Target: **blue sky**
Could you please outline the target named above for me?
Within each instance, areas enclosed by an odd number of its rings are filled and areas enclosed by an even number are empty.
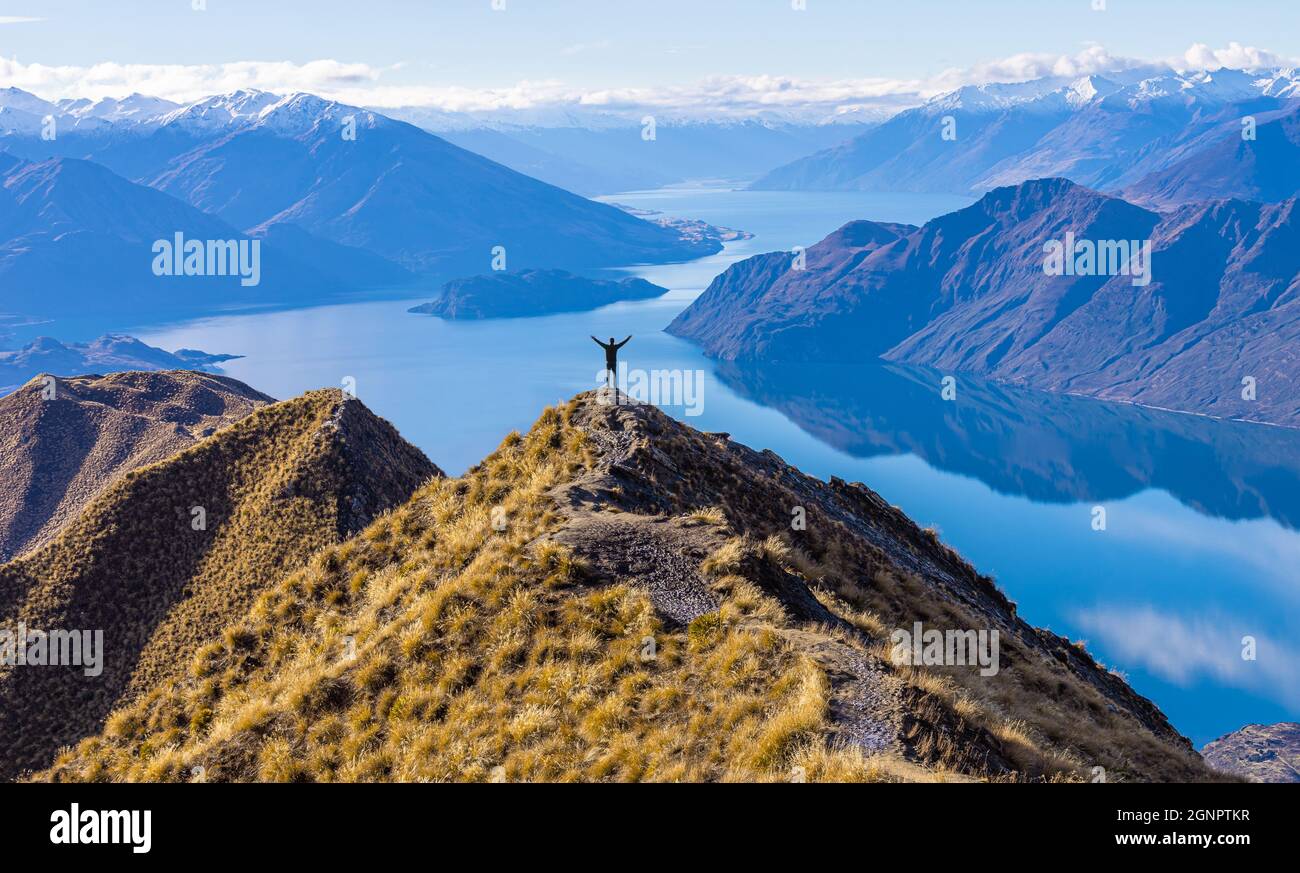
[[[1271,52],[1283,59],[1300,57],[1295,1],[1105,0],[1105,11],[1093,11],[1093,0],[807,0],[806,11],[795,11],[787,0],[506,0],[504,11],[493,11],[490,0],[259,0],[206,0],[207,11],[193,11],[190,0],[29,0],[0,3],[0,21],[27,17],[41,20],[0,24],[0,85],[14,84],[47,96],[89,96],[147,84],[153,93],[186,99],[240,80],[275,90],[313,90],[351,99],[367,91],[377,104],[440,103],[451,89],[517,93],[521,83],[545,83],[553,92],[685,88],[729,77],[763,77],[790,82],[877,82],[876,93],[930,92],[955,82],[1039,72],[1056,57],[1180,58],[1196,43],[1221,51],[1232,43]]]

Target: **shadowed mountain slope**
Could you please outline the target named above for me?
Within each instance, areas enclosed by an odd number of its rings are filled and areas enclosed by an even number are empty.
[[[1227,200],[1186,206],[1167,214],[1156,213],[1060,179],[1042,179],[992,191],[972,206],[935,219],[919,228],[859,221],[838,230],[807,251],[804,269],[786,252],[755,256],[730,267],[668,327],[669,332],[698,342],[709,355],[723,359],[839,363],[884,359],[1045,389],[1213,415],[1300,425],[1300,397],[1292,388],[1300,376],[1294,349],[1300,338],[1300,230],[1295,199],[1273,205]],[[1072,240],[1094,252],[1089,263],[1077,252],[1073,270],[1051,269],[1047,252]]]
[[[0,152],[0,282],[5,286],[5,311],[32,317],[157,318],[215,311],[234,306],[319,302],[334,295],[409,281],[411,274],[378,255],[318,238],[298,228],[261,228],[247,234],[217,217],[152,188],[132,182],[93,162],[61,157],[30,163]],[[156,244],[161,240],[173,246],[177,235],[204,246],[216,241],[244,241],[246,256],[224,264],[200,254],[196,275],[155,275]],[[257,259],[253,259],[252,239],[257,238]]]
[[[80,666],[7,666],[0,671],[0,774],[10,778],[22,770],[47,766],[58,748],[101,730],[108,712],[161,682],[183,674],[197,650],[245,612],[256,597],[316,551],[350,536],[440,471],[359,402],[336,391],[321,391],[263,408],[169,459],[126,474],[97,498],[48,545],[0,568],[0,622],[10,632],[21,622],[30,630],[103,630],[102,674],[88,677]]]
[[[172,372],[137,372],[55,379],[52,385],[38,378],[0,400],[0,479],[5,486],[0,495],[0,562],[48,542],[91,501],[125,472],[161,461],[274,400],[232,379],[203,373],[176,371]]]
[[[1127,200],[1155,208],[1166,208],[1191,202],[1229,198],[1260,202],[1278,202],[1294,198],[1300,191],[1300,108],[1271,119],[1261,118],[1253,139],[1243,138],[1241,129],[1231,129],[1215,141],[1174,164],[1140,179],[1121,193]]]
[[[281,98],[263,95],[271,102],[248,120],[198,135],[193,146],[140,173],[141,181],[242,228],[294,225],[324,239],[373,252],[413,272],[449,276],[488,266],[495,246],[505,247],[512,267],[577,267],[691,259],[718,251],[719,244],[687,241],[678,233],[531,178],[459,147],[412,125],[305,93]],[[192,107],[170,119],[147,140],[176,136],[171,128],[199,131]],[[346,127],[356,133],[351,139],[342,135]]]
[[[689,260],[721,251],[720,232],[645,220],[523,175],[404,122],[300,92],[286,97],[248,90],[214,97],[148,118],[89,118],[48,141],[30,130],[8,130],[0,160],[0,271],[11,313],[50,319],[75,315],[184,317],[242,307],[314,304],[358,295],[393,294],[401,285],[480,272],[504,256],[512,268],[577,268]],[[210,267],[179,261],[186,275],[154,275],[154,244],[177,236],[204,247]],[[229,270],[218,269],[219,242],[231,240],[260,244],[260,268],[254,277],[251,256]]]

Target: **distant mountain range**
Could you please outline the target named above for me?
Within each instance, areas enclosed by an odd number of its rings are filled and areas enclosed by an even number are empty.
[[[1056,178],[996,189],[968,208],[934,219],[922,227],[861,221],[848,224],[799,256],[781,252],[755,256],[730,267],[667,328],[670,333],[691,339],[716,358],[767,361],[861,362],[881,358],[1051,390],[1227,417],[1300,425],[1300,397],[1291,389],[1300,375],[1293,351],[1300,339],[1300,231],[1296,199],[1269,205],[1233,200],[1190,205],[1164,215]],[[1124,262],[1111,250],[1106,269],[1085,270],[1078,260],[1073,274],[1052,275],[1051,246],[1092,244],[1098,259],[1111,242],[1124,241],[1134,257]],[[1144,260],[1147,275],[1129,275]]]
[[[8,313],[52,317],[73,309],[176,314],[215,311],[235,305],[298,304],[486,269],[499,256],[512,267],[590,267],[692,259],[721,250],[719,241],[635,216],[522,175],[413,126],[373,112],[302,94],[284,96],[245,90],[180,106],[138,95],[119,101],[50,103],[14,88],[0,92],[0,279],[13,292],[4,300]],[[158,277],[151,271],[153,243],[178,233],[196,240],[258,239],[263,243],[262,281],[252,288],[231,277]]]
[[[409,309],[413,313],[434,315],[447,319],[474,319],[524,317],[592,309],[619,301],[648,299],[666,294],[668,289],[639,278],[616,280],[600,280],[581,277],[561,270],[524,270],[513,273],[495,273],[453,280],[445,285],[438,299]]]
[[[1300,142],[1296,135],[1296,114],[1300,109],[1300,71],[1289,69],[1253,71],[1231,70],[1181,74],[1160,66],[1076,78],[1047,78],[1018,83],[967,86],[899,114],[850,141],[777,168],[755,182],[753,188],[771,190],[849,190],[978,193],[1036,178],[1063,177],[1098,190],[1119,191],[1135,202],[1168,205],[1224,196],[1276,202],[1300,194]]]
[[[587,195],[596,195],[657,188],[691,181],[722,180],[747,183],[781,165],[847,141],[871,129],[876,122],[858,119],[843,121],[752,120],[708,121],[666,117],[656,120],[653,140],[642,136],[647,127],[635,120],[590,118],[552,119],[545,124],[520,120],[488,122],[411,107],[387,112],[392,116],[412,122],[464,148],[546,182]]]
[[[191,349],[180,349],[173,353],[147,344],[130,336],[106,335],[87,343],[63,343],[49,337],[39,337],[20,349],[0,352],[0,396],[40,374],[71,376],[93,373],[104,374],[126,371],[180,370],[201,370],[241,356],[235,355],[213,354]]]
[[[221,219],[150,187],[133,183],[90,161],[63,157],[30,162],[0,152],[0,279],[6,290],[3,304],[7,312],[54,319],[65,313],[163,317],[199,311],[214,311],[241,304],[302,303],[357,289],[411,281],[412,275],[395,264],[361,249],[347,248],[287,225],[245,233]],[[189,241],[261,240],[255,264],[256,284],[246,285],[236,269],[226,275],[160,276],[153,273],[156,241],[174,242],[177,234]]]
[[[1258,118],[1252,141],[1238,135],[1227,135],[1209,142],[1175,163],[1144,177],[1122,191],[1122,196],[1156,208],[1207,199],[1233,198],[1275,203],[1300,194],[1300,106],[1286,111],[1263,114]]]

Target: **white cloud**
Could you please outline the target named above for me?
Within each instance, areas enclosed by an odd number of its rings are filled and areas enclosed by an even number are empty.
[[[1182,56],[1182,68],[1192,70],[1212,70],[1224,67],[1239,69],[1253,70],[1286,66],[1295,63],[1294,59],[1289,59],[1267,50],[1242,45],[1232,41],[1225,49],[1211,49],[1208,45],[1201,43],[1194,44]]]
[[[1288,605],[1300,609],[1300,591],[1296,588],[1291,568],[1300,565],[1300,546],[1293,534],[1271,519],[1240,520],[1225,526],[1218,520],[1207,518],[1180,506],[1176,517],[1166,511],[1148,509],[1140,506],[1125,506],[1114,513],[1107,533],[1136,545],[1157,541],[1168,547],[1175,546],[1210,562],[1219,562],[1250,569],[1254,587],[1268,591],[1270,597],[1284,597]]]
[[[5,16],[0,16],[0,25],[24,23],[43,22],[46,19],[35,17]]]
[[[964,69],[947,70],[930,81],[929,86],[940,91],[952,90],[963,85],[993,82],[1014,82],[1046,77],[1080,78],[1084,76],[1149,66],[1153,63],[1149,60],[1116,56],[1098,44],[1090,44],[1074,55],[1058,55],[1043,53],[1023,53]]]
[[[1151,60],[1114,56],[1101,45],[1089,44],[1073,55],[1025,53],[960,69],[948,69],[927,78],[854,77],[837,79],[811,79],[770,75],[718,75],[689,85],[580,88],[556,80],[523,81],[502,87],[482,88],[432,84],[396,84],[384,79],[403,65],[385,67],[323,59],[301,64],[284,61],[252,61],[198,65],[165,65],[102,63],[89,66],[53,66],[0,59],[0,84],[27,89],[49,100],[64,97],[121,97],[136,91],[182,102],[246,87],[279,92],[308,91],[350,103],[382,107],[412,106],[448,112],[493,112],[505,110],[538,110],[673,111],[710,116],[747,115],[765,111],[802,112],[823,117],[857,111],[887,113],[915,105],[932,96],[968,84],[1021,81],[1044,76],[1074,77],[1153,65]],[[1286,60],[1267,50],[1231,43],[1221,50],[1195,44],[1181,57],[1154,62],[1175,69],[1202,69],[1220,66],[1271,66]],[[569,55],[608,48],[608,43],[577,44],[563,51]]]
[[[1120,667],[1139,665],[1151,673],[1182,688],[1204,679],[1255,693],[1288,706],[1300,706],[1300,652],[1290,645],[1260,633],[1256,622],[1216,614],[1190,618],[1163,613],[1150,606],[1137,607],[1116,605],[1076,611],[1074,621],[1105,648],[1108,660],[1118,661]],[[1256,638],[1256,660],[1242,659],[1242,636],[1250,635]]]
[[[99,63],[90,66],[27,64],[14,59],[0,58],[0,84],[25,89],[47,99],[67,97],[121,97],[137,92],[183,102],[198,99],[212,94],[252,88],[275,91],[307,91],[325,93],[376,83],[383,72],[366,64],[348,63],[325,59],[305,63],[244,61],[215,65],[172,65]]]

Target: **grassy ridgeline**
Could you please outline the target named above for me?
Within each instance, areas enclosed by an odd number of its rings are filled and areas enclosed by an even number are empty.
[[[258,597],[250,611],[196,651],[183,673],[159,682],[109,717],[101,733],[64,752],[39,778],[57,780],[860,780],[1083,780],[1100,765],[1116,780],[1215,778],[1155,707],[1073,645],[1026,625],[991,582],[864,487],[807,478],[775,458],[690,429],[649,407],[603,407],[588,395],[544,413],[527,435],[511,434],[496,452],[461,478],[433,480],[351,540],[324,550]],[[969,670],[896,666],[886,655],[888,631],[916,620],[931,626],[999,627],[1005,633],[1003,670],[989,679]],[[796,502],[808,509],[807,531],[791,533],[788,508]]]

